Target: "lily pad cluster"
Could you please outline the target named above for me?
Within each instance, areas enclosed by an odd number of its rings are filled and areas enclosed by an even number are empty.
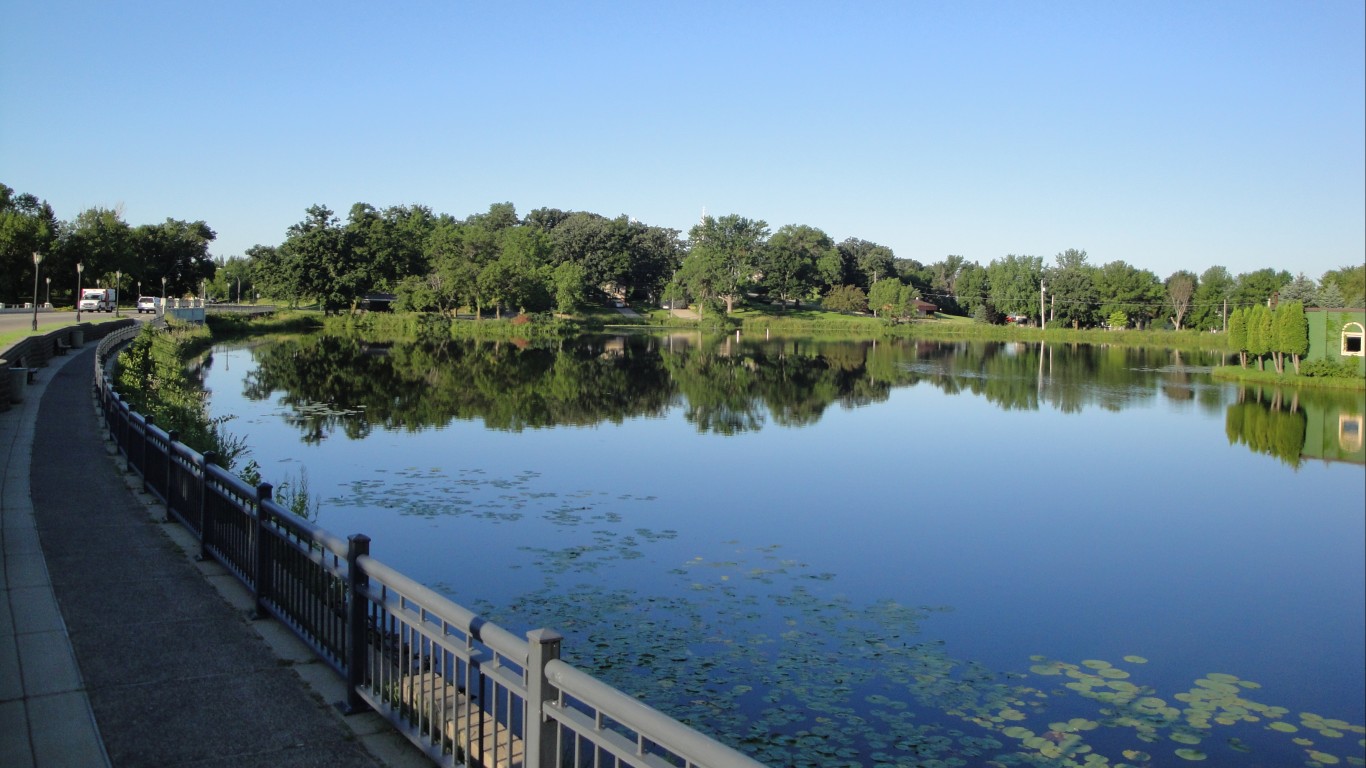
[[[752,547],[733,540],[680,561],[659,557],[680,547],[678,531],[641,526],[638,504],[655,500],[596,491],[557,492],[540,488],[535,471],[494,478],[485,472],[411,468],[382,479],[355,482],[339,502],[426,516],[461,517],[475,524],[552,526],[555,536],[538,536],[503,564],[542,584],[512,596],[480,601],[444,588],[453,597],[506,628],[549,626],[565,634],[564,657],[619,688],[773,766],[1069,766],[1075,768],[1142,768],[1198,762],[1239,766],[1252,757],[1266,764],[1364,765],[1361,725],[1257,702],[1258,684],[1226,673],[1211,673],[1172,695],[1142,681],[1150,662],[1140,655],[1072,662],[1032,656],[1024,672],[1000,671],[950,655],[943,642],[926,635],[925,624],[944,607],[856,601],[841,594],[838,576],[787,556],[779,546]]]

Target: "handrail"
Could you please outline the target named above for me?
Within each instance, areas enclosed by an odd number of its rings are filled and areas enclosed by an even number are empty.
[[[591,707],[600,719],[605,716],[616,722],[626,724],[649,742],[684,757],[693,765],[723,765],[738,768],[763,768],[763,764],[690,728],[680,728],[674,719],[563,661],[553,660],[546,664],[545,673],[550,682],[564,693]]]

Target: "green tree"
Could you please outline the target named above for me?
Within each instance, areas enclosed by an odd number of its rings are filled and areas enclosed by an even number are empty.
[[[867,304],[876,316],[889,320],[904,318],[909,315],[915,298],[915,291],[895,277],[888,277],[874,283],[867,295]]]
[[[1242,308],[1236,308],[1230,315],[1228,327],[1228,347],[1238,354],[1241,367],[1247,368],[1248,340],[1248,322],[1247,311]]]
[[[63,262],[73,265],[80,262],[84,271],[80,282],[86,287],[112,287],[117,272],[132,274],[137,265],[135,254],[141,253],[156,260],[169,249],[168,235],[159,229],[151,229],[159,235],[155,245],[168,241],[168,249],[149,247],[154,245],[151,238],[135,238],[133,230],[115,210],[95,207],[83,211],[63,231],[59,247],[65,256]],[[178,275],[170,274],[172,285],[187,290],[191,284],[197,293],[199,275],[188,285],[177,279]]]
[[[1041,256],[1019,256],[1012,254],[1000,259],[993,260],[987,268],[990,287],[990,300],[995,309],[1005,314],[1040,318],[1040,283],[1043,278],[1043,265]]]
[[[868,304],[867,296],[862,289],[856,286],[846,285],[832,288],[822,301],[822,306],[831,311],[852,313],[866,311]]]
[[[1096,319],[1097,297],[1094,278],[1095,268],[1087,263],[1087,253],[1083,250],[1069,249],[1055,256],[1056,266],[1047,270],[1047,278],[1051,319],[1070,324],[1074,329],[1092,325]]]
[[[571,312],[585,300],[585,277],[586,271],[582,265],[571,261],[565,261],[555,267],[552,274],[554,289],[554,298],[557,311],[566,314]]]
[[[771,293],[777,297],[784,309],[790,301],[800,308],[801,299],[811,293],[818,281],[818,264],[822,258],[828,258],[832,251],[836,251],[833,241],[826,233],[816,228],[802,225],[786,225],[774,233],[763,250],[760,265],[763,276],[761,282]]]
[[[326,313],[337,311],[344,306],[355,307],[369,283],[364,264],[357,259],[346,232],[333,212],[322,204],[307,208],[305,219],[288,228],[285,241],[278,247],[278,255],[288,267],[282,272],[297,282],[286,287],[286,292],[292,296],[317,299]]]
[[[1116,310],[1108,317],[1108,324],[1111,330],[1127,328],[1129,321],[1128,315],[1122,310]]]
[[[1301,272],[1293,279],[1279,289],[1278,305],[1295,301],[1312,305],[1316,298],[1319,287],[1312,279],[1307,278],[1305,274]]]
[[[854,284],[866,289],[879,280],[894,273],[894,255],[891,249],[875,243],[856,238],[848,238],[837,245],[845,270],[845,275],[854,277]]]
[[[1198,285],[1198,278],[1189,271],[1182,270],[1174,273],[1165,281],[1168,302],[1172,312],[1171,321],[1176,331],[1181,331],[1183,321],[1190,307]]]
[[[1231,301],[1240,306],[1249,306],[1255,304],[1265,305],[1292,277],[1288,271],[1278,271],[1268,268],[1252,272],[1240,274],[1236,280],[1236,284],[1231,296]]]
[[[697,285],[704,286],[708,296],[724,300],[727,315],[734,311],[734,305],[757,270],[760,253],[769,235],[766,222],[731,214],[718,218],[707,216],[690,230],[691,252],[688,259],[698,259],[689,275]],[[693,290],[694,295],[703,295]]]
[[[1156,275],[1149,271],[1136,268],[1123,261],[1115,261],[1105,264],[1096,274],[1096,286],[1101,313],[1107,316],[1118,310],[1125,311],[1140,329],[1145,328],[1162,308],[1166,293]]]
[[[990,284],[987,269],[974,262],[963,265],[960,270],[956,286],[956,301],[964,310],[976,318],[979,308],[986,312],[990,294]]]
[[[1256,361],[1258,370],[1263,370],[1264,356],[1270,352],[1272,340],[1271,317],[1271,310],[1260,304],[1250,307],[1247,316],[1247,348],[1249,353]]]
[[[38,267],[40,275],[67,274],[74,270],[56,252],[55,246],[60,227],[51,206],[30,194],[14,195],[14,190],[0,183],[0,303],[14,304],[33,300],[34,272],[33,253],[38,252],[44,259]],[[37,301],[42,302],[46,299],[40,294]]]
[[[1309,348],[1308,323],[1303,303],[1297,300],[1281,305],[1276,311],[1276,327],[1279,351],[1291,356],[1295,372],[1299,374],[1301,357],[1307,353]]]
[[[1225,330],[1225,317],[1226,303],[1230,298],[1236,283],[1226,268],[1221,266],[1212,266],[1204,271],[1199,277],[1188,320],[1188,326],[1200,330]]]
[[[1331,270],[1323,274],[1320,281],[1325,290],[1331,285],[1336,288],[1341,297],[1341,302],[1335,306],[1348,307],[1366,307],[1366,265],[1357,265],[1353,267],[1345,266],[1335,270]],[[1319,306],[1330,306],[1324,303]]]

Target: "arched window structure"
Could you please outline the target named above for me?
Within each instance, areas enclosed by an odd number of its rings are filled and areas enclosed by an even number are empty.
[[[1366,354],[1363,350],[1363,337],[1366,337],[1366,330],[1361,323],[1349,322],[1343,328],[1341,338],[1341,356],[1362,356]]]

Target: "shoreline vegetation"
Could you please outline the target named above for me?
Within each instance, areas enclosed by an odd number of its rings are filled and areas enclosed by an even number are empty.
[[[612,308],[592,308],[579,315],[536,314],[498,318],[411,312],[394,312],[329,315],[310,309],[283,310],[269,317],[252,319],[235,316],[211,316],[210,324],[215,340],[269,334],[320,331],[345,335],[357,335],[372,340],[466,338],[531,341],[550,340],[579,334],[628,329],[654,331],[687,329],[711,335],[819,336],[842,335],[863,338],[906,338],[933,341],[975,341],[1107,345],[1221,353],[1237,359],[1227,334],[1189,330],[1123,330],[1052,328],[989,324],[943,314],[910,322],[890,323],[876,317],[814,309],[738,309],[728,316],[695,319],[656,309],[624,314]],[[1213,369],[1210,375],[1219,380],[1240,383],[1366,391],[1366,377],[1351,375],[1306,375],[1227,364]]]

